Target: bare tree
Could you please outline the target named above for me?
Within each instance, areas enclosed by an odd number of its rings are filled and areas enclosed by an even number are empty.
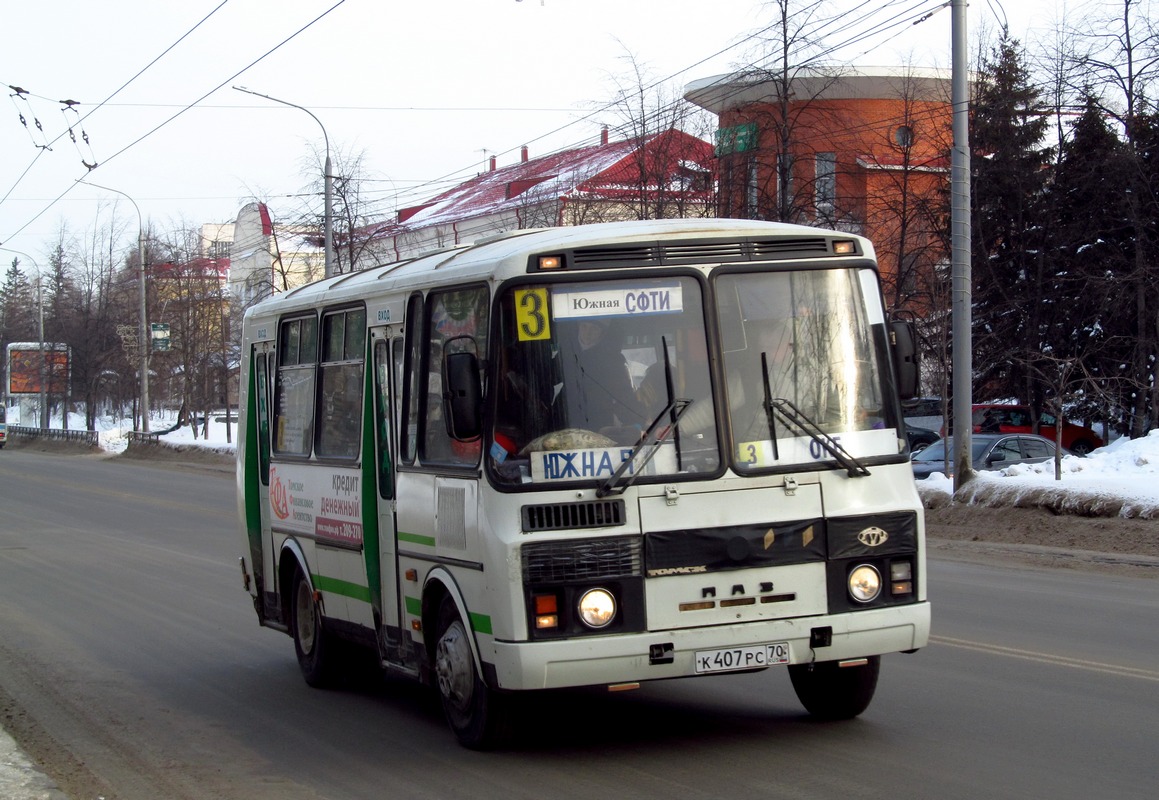
[[[371,202],[365,196],[364,185],[369,178],[366,167],[366,151],[341,150],[333,155],[333,169],[336,173],[333,182],[333,236],[335,252],[335,273],[344,273],[364,268],[371,265],[360,263],[370,244],[369,239],[360,232],[373,222]],[[313,177],[308,205],[289,226],[300,229],[311,228],[317,232],[319,247],[323,244],[322,232],[324,225],[324,185],[322,165],[325,159],[325,152],[316,149],[304,163],[304,173]]]
[[[688,141],[672,132],[678,132],[706,140],[713,126],[711,116],[685,100],[677,89],[652,77],[644,66],[626,48],[621,60],[627,66],[626,79],[613,75],[615,94],[611,109],[618,121],[614,135],[634,144],[631,166],[625,171],[624,180],[633,190],[628,196],[632,209],[611,211],[612,218],[656,219],[711,215],[715,212],[714,175],[696,167],[688,150]]]

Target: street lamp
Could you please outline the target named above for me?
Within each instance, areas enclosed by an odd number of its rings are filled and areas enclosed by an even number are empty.
[[[141,432],[149,433],[149,356],[151,343],[147,318],[147,306],[144,234],[143,221],[139,207],[131,196],[121,190],[99,185],[83,180],[77,181],[99,189],[116,193],[128,199],[136,211],[139,223],[138,243],[139,311],[139,328],[138,332],[139,344],[140,393],[141,413]]]
[[[38,262],[26,253],[6,247],[0,247],[0,250],[15,253],[29,260],[37,270],[37,294],[39,339],[40,373],[40,429],[47,429],[49,425],[49,414],[47,404],[47,357],[45,353],[44,330],[44,312],[43,308],[41,272]]]
[[[310,115],[319,125],[323,132],[326,154],[324,168],[324,275],[328,278],[334,276],[333,229],[333,179],[328,135],[324,126],[315,114],[305,107],[242,87],[233,85],[233,89],[301,110]]]

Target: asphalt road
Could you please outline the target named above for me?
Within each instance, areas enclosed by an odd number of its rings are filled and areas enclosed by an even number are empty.
[[[742,798],[1141,798],[1154,796],[1159,685],[1158,581],[1060,570],[941,561],[931,563],[935,641],[919,654],[886,656],[876,699],[861,719],[825,725],[805,717],[782,670],[648,685],[635,693],[563,692],[539,697],[524,715],[524,733],[513,749],[491,754],[472,753],[456,745],[429,690],[355,670],[340,690],[311,691],[299,677],[290,638],[258,627],[241,582],[231,473],[126,460],[52,455],[6,449],[0,457],[0,722],[68,797],[80,799],[287,798]]]

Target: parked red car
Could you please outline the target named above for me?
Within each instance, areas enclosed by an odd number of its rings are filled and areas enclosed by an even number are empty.
[[[977,404],[972,406],[973,432],[990,433],[1034,433],[1030,407],[1021,405],[999,404]],[[1104,441],[1094,430],[1064,421],[1061,443],[1064,448],[1074,454],[1083,456],[1095,449],[1104,445]],[[1040,427],[1038,433],[1052,442],[1056,440],[1056,417],[1044,411],[1040,417]]]

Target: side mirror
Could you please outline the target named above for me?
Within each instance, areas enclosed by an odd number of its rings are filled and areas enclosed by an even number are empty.
[[[899,396],[903,400],[918,397],[920,375],[919,360],[916,344],[916,329],[914,323],[909,321],[893,321],[890,326],[891,350],[893,358]]]
[[[444,411],[448,435],[457,441],[470,441],[478,439],[482,433],[482,390],[479,359],[474,349],[474,341],[469,337],[457,337],[445,343],[443,361],[443,383],[445,390],[443,395]],[[452,345],[462,346],[468,342],[472,349],[454,349]]]

